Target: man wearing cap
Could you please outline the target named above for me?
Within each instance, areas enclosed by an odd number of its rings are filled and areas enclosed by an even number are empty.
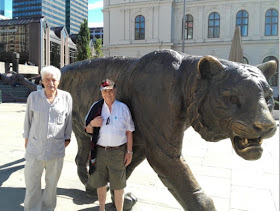
[[[124,194],[124,189],[126,186],[126,167],[131,163],[133,151],[132,152],[133,138],[132,133],[135,129],[129,108],[123,103],[116,100],[117,89],[114,82],[108,79],[101,82],[100,90],[103,98],[92,105],[85,119],[86,124],[86,132],[92,135],[90,164],[88,185],[97,189],[98,198],[100,206],[99,210],[104,211],[105,209],[106,194],[107,188],[107,183],[110,182],[110,188],[114,190],[115,204],[117,211],[121,211],[123,208]]]

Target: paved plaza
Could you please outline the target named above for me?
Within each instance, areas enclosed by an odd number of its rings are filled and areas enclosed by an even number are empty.
[[[246,161],[237,156],[232,148],[231,143],[229,139],[224,140],[217,143],[210,143],[205,141],[192,129],[188,129],[185,134],[182,154],[192,170],[198,181],[206,193],[212,197],[218,211],[279,211],[279,125],[277,133],[271,138],[264,141],[263,146],[264,151],[261,159],[254,161]],[[0,106],[0,210],[7,211],[22,211],[25,192],[24,173],[24,140],[22,137],[24,116],[25,112],[26,104],[22,103],[2,103]],[[149,165],[147,161],[143,161],[136,169],[128,181],[126,192],[132,192],[138,199],[138,203],[134,206],[133,211],[174,211],[183,210],[178,203],[161,182],[155,173]],[[62,174],[58,184],[57,206],[56,211],[98,211],[98,201],[94,198],[90,198],[86,196],[84,187],[77,176],[76,169],[76,165],[74,161],[77,150],[76,140],[73,133],[72,141],[66,149],[66,155]],[[108,192],[106,210],[115,210],[112,206],[109,193]]]

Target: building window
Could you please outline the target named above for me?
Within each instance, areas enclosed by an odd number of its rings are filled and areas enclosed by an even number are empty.
[[[76,50],[72,48],[69,48],[69,54],[70,60],[70,64],[76,62]]]
[[[241,36],[248,36],[248,25],[249,17],[247,11],[243,10],[242,10],[238,12],[236,16],[236,26],[239,26],[240,28]]]
[[[54,42],[50,42],[50,64],[58,68],[60,68],[60,45]]]
[[[214,12],[209,15],[208,22],[208,38],[219,38],[220,32],[220,15],[218,13]]]
[[[188,15],[185,16],[185,26],[184,24],[185,30],[185,39],[193,39],[193,16],[188,14]]]
[[[278,35],[278,14],[277,10],[273,9],[269,9],[266,13],[265,20],[265,36],[274,36]]]
[[[144,40],[145,38],[145,20],[144,16],[140,15],[136,17],[135,20],[135,40]]]
[[[248,59],[245,57],[243,57],[243,64],[249,64]]]
[[[277,86],[278,82],[278,68],[279,70],[278,65],[278,59],[276,57],[272,56],[270,56],[266,57],[263,61],[263,63],[273,60],[277,62],[277,69],[273,76],[269,79],[269,84],[272,86]]]

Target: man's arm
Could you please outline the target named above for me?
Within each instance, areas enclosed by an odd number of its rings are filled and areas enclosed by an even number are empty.
[[[25,149],[27,148],[29,133],[31,127],[31,123],[33,115],[33,111],[32,113],[30,106],[31,108],[32,101],[31,94],[30,94],[27,100],[27,105],[25,114],[24,125],[24,129],[23,138],[25,138]]]
[[[132,152],[133,142],[133,136],[131,131],[127,131],[126,133],[127,139],[127,151]]]
[[[65,140],[70,140],[71,140],[72,128],[72,113],[73,101],[71,96],[69,92],[68,94],[69,94],[67,103],[68,109],[66,116],[65,123],[65,127],[64,136]],[[71,142],[69,141],[69,143],[67,145]]]
[[[28,138],[25,138],[25,150],[27,148],[28,140]]]
[[[132,151],[133,143],[133,135],[131,131],[126,131],[127,141],[127,151],[125,155],[124,161],[125,167],[126,167],[130,164],[132,160],[133,150]]]

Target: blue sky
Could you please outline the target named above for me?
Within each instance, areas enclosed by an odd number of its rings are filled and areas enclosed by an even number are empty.
[[[103,9],[103,0],[88,0],[88,19],[89,27],[96,27],[103,26],[103,14],[101,10]],[[6,5],[5,6],[5,12],[6,12],[5,16],[13,18],[12,17],[12,0],[5,1]]]
[[[7,0],[9,1],[6,0],[5,3],[5,16],[12,18],[12,0]]]
[[[88,8],[88,17],[89,27],[94,27],[103,26],[103,14],[101,10],[103,9],[103,0],[89,0],[88,3],[89,7]]]

